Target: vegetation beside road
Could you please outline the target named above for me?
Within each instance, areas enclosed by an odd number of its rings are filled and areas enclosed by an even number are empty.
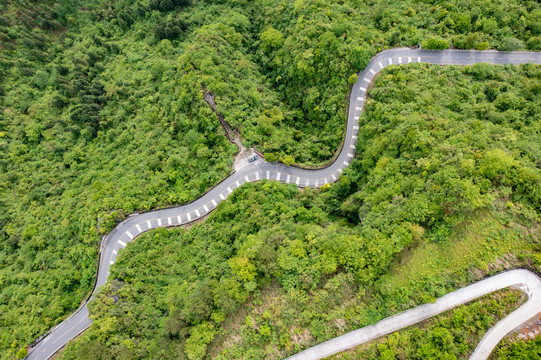
[[[521,265],[541,270],[541,240],[538,232],[541,176],[538,166],[541,155],[538,129],[541,98],[532,90],[539,86],[541,66],[434,66],[417,64],[386,68],[376,80],[360,122],[358,156],[336,184],[318,191],[270,182],[247,184],[237,190],[204,222],[187,229],[158,230],[144,235],[121,252],[110,273],[114,280],[90,307],[95,325],[63,353],[65,359],[84,358],[85,354],[101,354],[103,359],[129,352],[131,358],[162,358],[181,353],[188,359],[212,358],[282,358],[323,341],[423,303],[498,271]],[[485,328],[475,321],[471,325],[478,334]]]
[[[364,359],[368,360],[379,359],[409,359],[413,360],[438,359],[468,359],[487,331],[498,321],[517,308],[526,300],[526,296],[518,290],[501,290],[501,291],[487,295],[470,303],[436,316],[421,324],[412,326],[394,333],[370,343],[331,357],[329,359],[339,359],[343,360],[356,359]]]
[[[521,340],[512,342],[510,340],[504,339],[504,340],[493,353],[490,358],[492,360],[526,360],[538,358],[541,356],[541,337],[537,336],[535,339],[524,341]]]
[[[460,48],[490,48],[539,50],[541,8],[536,1],[476,2],[465,8],[457,0],[441,3],[414,1],[368,3],[356,0],[283,2],[262,0],[252,2],[163,0],[9,1],[0,4],[0,313],[0,357],[7,360],[73,311],[91,290],[96,272],[99,238],[130,212],[184,203],[199,196],[229,173],[235,147],[226,140],[217,119],[202,98],[204,91],[214,91],[219,110],[243,136],[245,142],[268,154],[268,159],[297,164],[322,164],[336,151],[344,130],[348,77],[365,66],[371,56],[387,46],[423,45],[441,47],[442,42]],[[364,143],[359,152],[368,151],[343,180],[321,195],[312,194],[319,209],[314,220],[299,213],[292,221],[295,228],[325,219],[365,253],[349,274],[352,287],[372,285],[388,268],[393,256],[417,241],[449,238],[465,217],[502,224],[486,258],[505,253],[495,243],[511,244],[513,236],[525,237],[512,246],[526,248],[525,255],[534,252],[533,235],[508,225],[516,222],[531,230],[538,222],[538,209],[533,207],[539,192],[532,184],[538,173],[539,67],[506,68],[480,67],[465,76],[453,103],[426,128],[411,131],[399,150],[389,127],[379,136],[376,123],[362,129],[380,142]],[[448,150],[441,147],[433,162],[427,152],[427,136],[435,145],[451,130],[460,145],[460,131],[478,135],[483,151],[459,164],[447,164]],[[420,65],[407,72],[391,70],[380,81],[394,80],[379,98],[399,92],[409,99],[415,95],[402,85],[430,68]],[[329,257],[330,263],[290,282],[294,285],[314,282],[327,272],[340,271],[348,259]],[[466,128],[453,128],[452,110],[479,120]],[[439,197],[402,220],[390,207],[404,214],[432,195]],[[418,173],[390,176],[408,161]],[[499,164],[495,173],[475,171],[484,161]],[[402,184],[400,189],[377,190],[381,179]],[[439,94],[419,102],[418,107],[437,104]],[[450,168],[451,173],[433,175],[437,167]],[[416,121],[426,121],[420,109]],[[428,80],[445,74],[426,74]],[[395,152],[381,155],[385,146]],[[265,285],[256,279],[249,287]],[[386,125],[387,117],[373,119]],[[467,189],[466,198],[456,195]],[[408,175],[417,180],[406,184]],[[401,198],[392,191],[410,195]]]

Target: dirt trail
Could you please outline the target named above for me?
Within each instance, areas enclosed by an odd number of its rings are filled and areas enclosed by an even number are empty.
[[[225,120],[223,114],[217,110],[217,108],[213,92],[206,92],[204,95],[204,100],[210,105],[217,116],[225,131],[226,135],[230,142],[234,143],[238,148],[238,152],[234,160],[233,167],[236,172],[249,164],[248,158],[252,157],[257,154],[253,148],[247,149],[242,143],[240,134],[232,129],[229,124]],[[264,159],[258,159],[257,163],[260,162]]]

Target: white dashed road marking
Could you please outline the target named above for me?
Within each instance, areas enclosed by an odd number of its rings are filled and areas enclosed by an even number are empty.
[[[199,210],[200,209],[196,209],[195,212],[198,218],[199,217],[201,216]]]
[[[248,182],[250,181],[248,177],[249,176],[245,176],[245,181]]]
[[[370,83],[370,79],[368,78],[364,78],[364,81]]]
[[[171,217],[168,217],[168,225],[171,225],[172,224]]]
[[[181,224],[182,223],[181,216],[182,215],[178,215],[177,218],[179,224]]]
[[[159,228],[162,224],[162,223],[161,219],[157,219],[158,224]]]
[[[259,181],[260,180],[260,176],[258,172],[256,174],[256,180]]]
[[[421,57],[418,57],[417,60],[419,62],[421,62]]]
[[[191,215],[191,213],[187,213],[186,215],[187,215],[188,222],[192,220]]]
[[[411,63],[411,57],[408,57],[408,63]]]
[[[336,178],[335,174],[330,175],[332,176],[334,182],[335,181],[336,181],[337,178]]]
[[[212,203],[215,208],[217,205],[216,201],[213,199],[212,198]]]
[[[127,231],[126,233],[130,239],[133,239],[133,235],[129,232],[131,231]]]
[[[384,67],[380,61],[379,64],[381,70],[383,67]]]
[[[224,193],[220,193],[220,195],[219,195],[222,200],[225,200],[225,198],[223,194]]]
[[[287,176],[286,183],[289,183],[290,181],[291,176],[288,174]]]
[[[368,70],[373,74],[375,74],[375,71],[372,69]]]
[[[113,250],[113,254],[115,255],[119,252],[117,250]]]
[[[126,243],[121,240],[119,240],[118,243],[121,247],[125,247],[126,245]]]
[[[230,187],[228,187],[227,190],[229,194],[233,192],[232,191]]]
[[[390,57],[388,60],[389,65],[392,65],[392,60]]]
[[[151,224],[150,220],[147,220],[147,225],[149,230],[151,228]]]
[[[139,232],[142,232],[142,230],[139,224],[136,224],[136,227]]]
[[[398,63],[401,64],[402,62],[402,57],[399,57],[398,59]]]
[[[300,182],[300,177],[297,177],[296,180],[296,185],[298,186]]]
[[[344,160],[344,164],[345,166],[349,166],[349,162],[345,161]]]
[[[209,210],[208,208],[207,205],[204,205],[205,212],[207,212],[208,214]]]
[[[361,91],[366,92],[366,88],[360,87],[360,89]]]

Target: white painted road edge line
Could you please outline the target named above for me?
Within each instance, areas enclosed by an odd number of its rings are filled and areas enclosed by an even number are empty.
[[[439,64],[443,58],[446,65],[460,65],[459,63],[467,60],[468,64],[472,64],[478,62],[488,62],[502,64],[519,64],[526,60],[528,60],[537,64],[541,64],[541,56],[535,52],[530,52],[526,54],[523,52],[514,52],[504,53],[493,51],[484,52],[482,51],[474,51],[449,50],[444,52],[433,52],[431,56],[426,55],[425,62]],[[65,325],[71,326],[70,319],[80,311],[84,310],[88,311],[86,307],[88,302],[85,302],[77,311],[57,326],[53,327],[50,331],[48,335],[39,342],[29,352],[28,360],[41,360],[44,358],[49,358],[53,353],[45,355],[45,354],[38,358],[35,354],[44,353],[52,349],[42,348],[41,344],[54,343],[58,341],[68,333],[64,333],[59,337],[55,334],[56,330]],[[484,339],[494,340],[493,332],[502,330],[496,330],[502,328],[507,330],[515,328],[508,325],[497,327],[501,323],[507,323],[506,321],[510,318],[509,314],[504,320],[500,321],[497,325],[490,329],[485,336],[472,356],[472,360],[476,355],[488,350],[488,354],[494,347],[482,345],[489,341]],[[358,112],[353,111],[353,122],[350,116],[348,116],[346,127],[347,128],[352,125],[354,125],[353,129],[358,131],[357,121],[359,118]],[[112,246],[115,247],[119,240],[126,232],[119,232],[116,234],[107,234],[117,241],[106,244],[100,244],[106,247]],[[398,53],[403,54],[418,54],[416,53],[427,54],[420,51],[405,49],[398,49]],[[151,220],[147,220],[148,231],[158,226],[150,221],[156,221],[160,227],[161,225],[161,219],[155,219]],[[380,69],[384,68],[383,62],[391,56],[382,55],[381,62],[379,62]],[[334,163],[340,167],[336,171],[337,176],[342,173],[343,165]],[[102,285],[101,283],[100,270],[97,275],[97,286]],[[92,323],[86,314],[72,329],[78,324],[85,319],[90,323]],[[351,97],[367,95],[364,93],[352,94]],[[260,175],[262,176],[264,170],[261,170],[261,175],[259,172],[255,174],[259,181]],[[415,62],[415,57],[408,57],[408,62]],[[538,311],[541,306],[541,299],[535,308]],[[476,56],[466,57],[465,54],[473,54],[474,52]],[[181,211],[186,211],[181,206],[175,209]],[[506,54],[502,57],[494,56],[494,54]],[[421,56],[416,56],[418,62],[422,61]],[[527,320],[523,316],[521,321],[517,326],[521,323]],[[357,81],[356,86],[360,85],[363,82]],[[181,215],[178,215],[179,223],[181,222]],[[397,54],[396,50],[391,50],[393,54]],[[306,179],[307,187],[309,184],[309,179]],[[158,210],[155,214],[159,214],[162,210]],[[118,225],[126,225],[124,222]],[[393,63],[391,59],[389,63]],[[125,226],[123,230],[127,230]],[[110,274],[108,270],[106,274]],[[51,338],[52,342],[48,342]],[[374,57],[374,62],[377,61]],[[58,351],[58,348],[53,351]],[[135,217],[141,216],[140,214]],[[65,345],[65,341],[62,345]],[[144,220],[140,223],[142,224]]]

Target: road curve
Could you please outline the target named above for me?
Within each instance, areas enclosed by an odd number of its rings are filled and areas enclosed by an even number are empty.
[[[527,294],[529,300],[495,325],[487,332],[472,354],[470,359],[481,360],[487,359],[494,348],[507,333],[538,314],[541,310],[541,278],[532,272],[524,269],[517,269],[504,272],[455,291],[437,299],[435,303],[425,304],[396,315],[386,318],[374,325],[367,326],[335,338],[310,348],[288,358],[290,360],[312,360],[321,359],[353,347],[363,344],[401,329],[428,319],[436,315],[495,291],[512,286],[521,290]]]
[[[325,168],[314,170],[302,169],[281,164],[262,162],[250,165],[233,173],[201,197],[189,204],[130,216],[115,227],[101,242],[100,255],[97,278],[94,290],[106,283],[110,266],[115,262],[118,252],[129,242],[142,233],[160,227],[177,226],[197,220],[210,212],[235,189],[244,183],[258,181],[263,179],[276,180],[286,183],[293,183],[300,187],[318,188],[328,183],[335,182],[354,157],[359,127],[358,120],[364,106],[368,86],[379,71],[389,65],[400,65],[418,62],[445,65],[467,65],[483,62],[502,65],[504,64],[541,63],[541,52],[513,52],[458,50],[446,50],[442,51],[404,48],[382,51],[372,58],[366,68],[358,74],[358,80],[351,89],[345,136],[342,149],[334,162]],[[87,300],[74,314],[52,330],[30,350],[27,359],[36,360],[48,359],[68,342],[87,328],[92,323],[88,316]]]

